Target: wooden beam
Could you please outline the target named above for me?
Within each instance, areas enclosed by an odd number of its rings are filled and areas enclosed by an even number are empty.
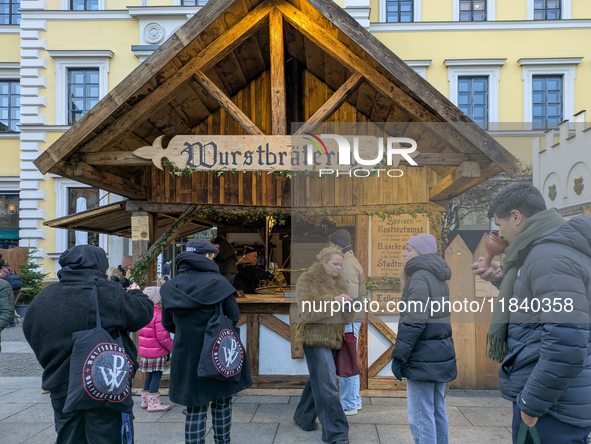
[[[122,194],[137,199],[146,199],[147,193],[146,188],[138,185],[130,181],[110,173],[101,171],[91,166],[81,162],[68,165],[65,170],[65,174],[61,174],[66,177],[70,177],[80,182],[117,194]]]
[[[107,152],[87,153],[80,153],[80,161],[89,165],[98,166],[146,166],[154,164],[151,160],[141,158],[135,155],[130,151],[111,151]]]
[[[370,313],[368,317],[368,321],[390,342],[395,345],[397,335],[376,315]]]
[[[116,86],[94,107],[78,121],[49,148],[43,152],[34,162],[40,171],[45,174],[57,164],[71,154],[78,146],[84,140],[116,110],[125,102],[134,97],[140,89],[174,58],[183,48],[212,24],[218,18],[220,14],[233,4],[236,0],[217,0],[213,2],[208,2],[200,11],[199,20],[190,20],[160,46],[151,56],[120,83]]]
[[[330,118],[342,105],[357,89],[364,81],[362,74],[355,72],[327,101],[295,134],[298,135],[304,133],[311,133],[319,126]]]
[[[273,7],[266,2],[262,2],[248,14],[238,23],[227,31],[194,57],[165,82],[153,91],[113,123],[107,127],[96,137],[81,148],[83,152],[96,152],[120,139],[123,134],[135,125],[146,119],[164,104],[171,100],[173,92],[192,79],[193,75],[199,70],[206,71],[222,59],[263,26],[266,22]]]
[[[253,135],[265,135],[234,103],[226,94],[222,91],[202,72],[198,70],[194,74],[194,78],[220,105],[248,134]]]
[[[421,153],[413,159],[419,166],[458,166],[465,161],[474,161],[480,163],[490,163],[490,158],[484,154],[448,153]],[[400,164],[408,164],[404,159]]]
[[[365,78],[378,92],[390,98],[414,120],[420,122],[443,122],[435,127],[427,124],[427,130],[439,138],[444,140],[459,151],[464,152],[471,152],[475,146],[510,174],[515,175],[518,171],[518,160],[490,136],[460,112],[449,112],[458,109],[436,91],[424,103],[438,102],[438,113],[432,112],[430,107],[423,105],[381,74],[336,38],[327,32],[311,18],[285,0],[269,0],[284,14],[284,18],[293,26],[327,53],[352,71],[361,73]],[[406,84],[414,92],[426,85],[409,80]],[[375,60],[384,65],[390,65],[386,57],[379,57]],[[351,37],[355,42],[360,42],[365,39],[365,35]],[[449,119],[455,126],[450,125],[445,119]],[[334,14],[341,16],[342,11]],[[447,103],[439,104],[444,99]]]
[[[470,161],[466,161],[459,166],[449,175],[444,178],[430,190],[430,200],[447,200],[464,192],[472,187],[477,183],[480,182],[480,167],[478,162]]]
[[[247,344],[246,344],[248,363],[250,368],[251,376],[259,376],[259,356],[260,334],[260,325],[259,314],[247,314]]]
[[[270,41],[270,53],[271,67],[270,71],[271,83],[271,103],[272,135],[283,135],[287,134],[286,108],[285,81],[285,64],[284,57],[285,51],[284,46],[283,23],[283,18],[280,10],[274,9],[270,14],[269,19]]]
[[[261,324],[278,334],[285,339],[289,341],[291,340],[290,333],[290,329],[289,325],[279,319],[275,316],[271,314],[260,314],[260,320]]]
[[[392,345],[376,360],[371,365],[368,370],[368,374],[370,378],[375,377],[392,359],[391,355],[394,349],[394,345]]]

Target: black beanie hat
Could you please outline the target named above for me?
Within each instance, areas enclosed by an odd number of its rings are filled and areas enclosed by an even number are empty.
[[[344,229],[340,229],[331,235],[330,240],[333,244],[343,247],[346,247],[351,246],[351,238],[350,233],[346,230]]]

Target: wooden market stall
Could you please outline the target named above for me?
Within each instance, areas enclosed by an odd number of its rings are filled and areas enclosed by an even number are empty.
[[[319,244],[327,240],[327,228],[347,227],[353,234],[355,251],[368,277],[385,278],[393,257],[378,248],[378,240],[393,245],[401,239],[387,235],[386,225],[422,215],[418,225],[437,230],[437,216],[451,198],[503,171],[517,173],[517,160],[469,118],[333,2],[325,0],[217,0],[206,5],[34,162],[42,173],[54,173],[125,197],[130,200],[47,223],[51,226],[126,235],[132,217],[149,217],[151,228],[148,239],[134,243],[135,259],[151,258],[175,238],[216,224],[223,232],[265,226],[265,220],[286,218],[299,241]],[[320,177],[313,174],[291,174],[295,148],[291,135],[315,132],[322,122],[367,125],[367,134],[379,137],[403,136],[420,142],[415,166],[406,160],[397,165],[404,177]],[[260,367],[265,352],[262,337],[269,329],[284,342],[293,339],[293,325],[289,321],[290,299],[253,296],[240,301],[246,331],[246,346],[256,388],[300,388],[306,380],[301,346],[292,341],[288,351],[293,361],[300,361],[298,370],[263,372]],[[389,345],[369,359],[369,327],[365,323],[360,336],[363,390],[389,390],[402,387],[391,377],[382,375],[397,335],[390,324],[371,314],[368,323]],[[124,223],[117,227],[109,212],[113,210]]]

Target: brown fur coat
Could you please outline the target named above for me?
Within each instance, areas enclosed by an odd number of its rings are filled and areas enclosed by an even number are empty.
[[[324,311],[324,301],[333,301],[335,296],[348,293],[348,282],[340,273],[336,278],[332,278],[326,273],[322,264],[318,262],[312,265],[297,281],[296,290],[299,323],[296,327],[296,340],[306,346],[327,348],[337,350],[341,348],[346,324],[352,322],[356,316],[356,312],[346,312],[340,311],[331,316],[331,304],[326,305],[328,310]],[[313,309],[315,301],[317,311],[320,307],[322,302],[322,309],[319,313],[309,309],[308,303],[303,311],[305,301],[310,301]]]

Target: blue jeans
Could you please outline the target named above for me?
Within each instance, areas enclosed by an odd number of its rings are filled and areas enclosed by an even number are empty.
[[[349,428],[347,419],[340,405],[334,358],[335,351],[325,348],[304,346],[304,351],[309,372],[309,379],[305,386],[293,418],[296,423],[302,428],[312,430],[316,427],[316,417],[320,420],[322,427],[322,441],[328,443],[348,443]]]
[[[411,431],[415,444],[448,444],[448,433],[449,427],[444,397],[445,387],[445,383],[420,382],[407,379],[407,397],[409,420]]]
[[[360,388],[360,376],[356,375],[348,378],[340,377],[338,378],[339,382],[340,394],[342,402],[343,411],[351,411],[355,410],[362,405],[362,400],[359,394]],[[353,331],[356,338],[358,339],[360,327],[361,323],[355,323],[346,325],[345,333]]]

